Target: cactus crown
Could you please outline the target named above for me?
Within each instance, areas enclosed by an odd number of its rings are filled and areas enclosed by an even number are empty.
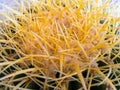
[[[120,77],[119,65],[120,59],[120,35],[116,33],[118,32],[119,28],[118,24],[120,20],[120,18],[116,18],[109,15],[105,10],[109,3],[109,0],[108,0],[101,5],[99,5],[99,0],[25,0],[27,1],[15,2],[18,6],[18,10],[15,10],[6,6],[5,7],[10,10],[9,14],[1,13],[6,19],[1,23],[0,29],[0,79],[2,87],[16,90],[19,89],[26,89],[24,90],[31,89],[31,84],[32,84],[39,88],[46,90],[51,88],[57,90],[67,90],[70,82],[75,81],[79,84],[79,88],[86,90],[90,90],[91,87],[103,84],[115,90],[118,85],[119,87]]]

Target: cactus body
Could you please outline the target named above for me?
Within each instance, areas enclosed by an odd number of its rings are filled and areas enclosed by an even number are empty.
[[[9,7],[5,6],[4,7],[11,12],[5,13],[0,13],[6,18],[2,22],[0,28],[0,82],[0,86],[6,90],[41,90],[71,90],[75,89],[86,90],[93,90],[95,87],[104,86],[104,88],[110,88],[113,90],[120,88],[119,81],[120,83],[120,68],[119,70],[120,62],[120,36],[118,33],[119,29],[119,25],[120,18],[113,17],[108,14],[105,10],[109,3],[109,0],[99,5],[99,0],[38,0],[29,0],[23,1],[18,3],[16,2],[18,6],[18,10],[15,10]]]

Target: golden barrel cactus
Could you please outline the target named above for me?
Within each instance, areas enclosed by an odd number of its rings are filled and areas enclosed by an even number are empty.
[[[113,17],[107,13],[107,8],[110,0],[107,0],[103,3],[101,5],[99,4],[101,0],[22,0],[19,2],[15,1],[18,8],[17,9],[13,9],[7,6],[4,6],[8,12],[0,12],[0,13],[4,18],[1,23],[0,28],[0,87],[4,90],[70,90],[70,82],[77,82],[77,88],[73,90],[92,90],[95,86],[99,87],[99,86],[104,84],[105,88],[110,88],[113,90],[117,90],[117,87],[120,87],[119,82],[120,84],[120,40],[120,36],[119,32],[120,28],[119,26],[120,18]]]

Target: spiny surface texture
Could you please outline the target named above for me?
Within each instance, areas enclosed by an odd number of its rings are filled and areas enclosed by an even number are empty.
[[[22,0],[19,2],[16,1],[16,5],[18,5],[18,9],[13,9],[9,7],[4,6],[8,11],[8,13],[0,12],[5,18],[0,25],[0,86],[6,90],[10,89],[11,90],[29,90],[31,89],[36,90],[40,89],[41,90],[70,90],[70,83],[74,81],[78,84],[77,89],[84,90],[92,90],[93,87],[103,85],[107,88],[110,88],[114,90],[118,87],[120,87],[119,82],[120,84],[120,36],[119,32],[120,28],[119,21],[120,23],[120,17],[116,18],[111,16],[107,13],[107,7],[109,3],[109,0],[107,0],[103,3],[101,5],[99,4],[101,0]]]

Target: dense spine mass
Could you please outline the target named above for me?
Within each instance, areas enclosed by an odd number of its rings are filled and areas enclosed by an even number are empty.
[[[0,25],[0,87],[6,90],[31,90],[29,89],[38,90],[78,90],[76,89],[85,90],[94,90],[94,88],[99,87],[111,88],[113,90],[120,88],[120,68],[119,70],[120,64],[120,36],[119,32],[120,28],[119,21],[120,23],[120,18],[116,18],[111,16],[107,13],[107,7],[109,3],[109,0],[107,0],[99,6],[99,0],[26,0],[22,0],[18,4],[17,0],[16,3],[18,6],[17,11],[9,7],[5,6],[10,12],[8,13],[1,13],[5,18]]]

